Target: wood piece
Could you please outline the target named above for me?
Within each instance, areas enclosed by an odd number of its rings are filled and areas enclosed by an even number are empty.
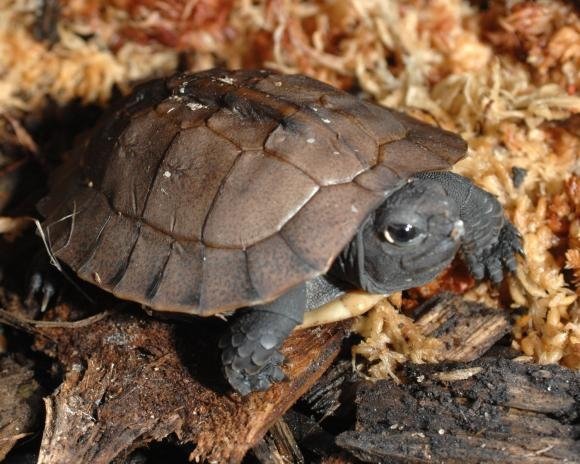
[[[468,362],[479,358],[499,340],[509,332],[511,328],[508,311],[500,308],[494,308],[478,303],[464,300],[461,296],[448,293],[444,293],[431,299],[416,309],[415,313],[421,315],[416,323],[423,334],[435,337],[444,342],[444,348],[441,352],[441,360],[449,361]]]
[[[18,441],[33,434],[37,428],[37,420],[42,410],[42,390],[34,378],[34,373],[31,367],[19,363],[11,356],[5,355],[0,357],[0,460],[1,462]]]
[[[272,427],[264,437],[253,449],[254,454],[261,464],[305,464],[304,457],[298,446],[290,429],[284,420],[280,418]]]
[[[343,463],[352,462],[352,457],[335,445],[335,437],[321,426],[320,422],[293,409],[286,413],[284,417],[285,421],[290,428],[296,440],[304,451],[306,456],[310,458],[307,462],[311,462],[321,460],[321,462],[339,462]]]
[[[47,415],[39,460],[40,464],[67,462],[107,463],[151,442],[175,433],[181,443],[197,443],[191,459],[236,463],[241,461],[247,450],[258,442],[270,427],[320,376],[336,356],[349,325],[342,323],[298,332],[287,341],[283,350],[288,360],[286,372],[290,380],[277,385],[266,392],[255,393],[243,398],[229,390],[221,374],[217,342],[224,323],[218,320],[196,320],[174,324],[149,318],[140,312],[133,314],[116,312],[91,325],[73,329],[67,328],[42,327],[43,337],[37,337],[37,348],[59,360],[66,370],[65,379],[56,393],[46,399]]]
[[[357,421],[355,430],[342,433],[337,439],[337,444],[365,462],[414,462],[425,461],[455,463],[503,462],[508,463],[546,463],[577,462],[580,455],[579,428],[576,422],[580,414],[580,373],[556,366],[529,365],[498,358],[487,358],[471,364],[456,366],[435,365],[405,366],[406,384],[398,385],[386,380],[370,384],[362,384],[357,395]]]
[[[321,420],[327,417],[346,414],[350,415],[354,407],[354,380],[359,378],[353,368],[351,359],[341,359],[335,362],[331,368],[327,370],[311,389],[302,396],[300,403],[306,407]],[[346,411],[339,411],[340,408],[345,409],[346,406]]]

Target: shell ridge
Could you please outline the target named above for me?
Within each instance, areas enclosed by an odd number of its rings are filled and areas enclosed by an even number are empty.
[[[321,106],[337,113],[346,118],[354,124],[371,139],[375,139],[372,133],[370,133],[368,129],[355,117],[347,112],[346,112],[339,108],[328,108],[322,101]]]
[[[205,269],[206,263],[206,247],[203,242],[199,242],[200,246],[200,255],[201,261],[199,278],[197,283],[197,287],[195,290],[195,294],[197,297],[196,307],[201,308],[202,297],[203,291],[203,282],[204,278],[207,274],[207,270]]]
[[[207,124],[208,120],[204,121],[204,127],[205,127],[211,132],[217,136],[222,138],[226,140],[236,147],[240,152],[241,155],[241,152],[245,151],[241,145],[237,142],[235,140],[212,127]]]
[[[75,216],[82,214],[87,206],[94,198],[95,197],[90,197],[92,198],[87,198],[85,202],[81,205],[79,210],[75,212],[76,202],[73,201],[73,211],[70,213],[64,215],[63,217],[53,221],[45,226],[43,226],[45,230],[48,244],[52,253],[56,255],[61,251],[65,249],[70,243],[72,239],[74,231]],[[50,233],[50,228],[63,220],[63,219],[70,215],[71,223],[69,234],[69,237],[66,243],[57,250],[53,250],[52,247]],[[64,196],[63,195],[63,199],[54,206],[54,210],[57,211],[70,199]]]
[[[246,247],[243,251],[244,252],[246,268],[246,273],[248,277],[248,282],[250,286],[250,293],[252,300],[261,300],[263,297],[259,291],[254,283],[250,269],[248,250]]]
[[[123,263],[115,274],[110,280],[108,284],[112,286],[112,291],[114,291],[121,282],[125,276],[130,265],[132,257],[134,253],[137,244],[141,236],[142,230],[142,226],[140,222],[137,222],[136,226],[137,228],[137,232],[135,240],[132,245]]]
[[[102,238],[103,233],[110,220],[112,216],[112,212],[110,212],[106,219],[103,223],[96,237],[94,242],[89,250],[78,267],[76,271],[80,274],[83,268],[91,261],[100,245]]]
[[[313,116],[311,108],[305,107],[304,113],[310,117],[316,126],[323,129],[326,132],[330,134],[331,145],[338,151],[340,150],[340,146],[335,145],[337,140],[348,148],[351,153],[358,161],[363,170],[355,175],[353,178],[369,169],[370,165],[362,158],[358,150],[351,146],[352,145],[328,124],[324,124],[319,118]],[[342,113],[334,109],[328,109],[340,114],[344,116]],[[363,131],[367,136],[368,134],[365,129]],[[355,118],[349,119],[351,121],[357,119]],[[345,181],[340,183],[346,183]]]
[[[437,158],[442,159],[447,163],[452,163],[453,161],[447,156],[443,156],[443,157],[439,154],[435,152],[427,147],[421,142],[417,140],[410,139],[410,141],[416,145],[417,146],[424,150],[428,153]]]
[[[417,125],[421,128],[421,129],[416,129],[410,125],[407,119],[414,120],[411,116],[405,113],[401,113],[405,118],[400,118],[400,122],[406,130],[407,132],[405,139],[419,147],[425,150],[433,156],[443,160],[448,164],[452,165],[461,159],[465,157],[467,150],[467,145],[465,141],[462,137],[455,133],[450,132],[442,128],[438,125],[433,125],[419,120],[413,122]],[[453,146],[448,151],[444,151],[441,153],[436,152],[415,137],[420,134],[422,125],[431,130],[436,129],[455,139],[454,142],[459,142],[462,144],[461,153],[458,157],[453,157],[452,154]]]
[[[225,96],[231,95],[247,104],[246,107],[227,106],[235,111],[243,117],[253,118],[258,121],[263,120],[263,115],[272,119],[280,121],[298,112],[301,108],[300,106],[283,98],[276,96],[254,88],[250,88],[236,87],[235,90],[226,93]]]
[[[148,300],[152,300],[156,295],[158,291],[167,267],[170,258],[173,252],[174,246],[177,240],[173,240],[170,246],[166,257],[160,270],[154,278],[150,286],[146,291],[145,295]]]
[[[147,208],[150,196],[156,181],[159,176],[159,172],[161,167],[165,160],[170,149],[181,132],[178,129],[171,139],[171,140],[165,149],[156,166],[155,173],[152,177],[147,192],[141,212],[140,218],[142,218]]]
[[[211,213],[217,201],[223,190],[226,183],[232,174],[236,165],[237,165],[241,158],[243,152],[239,152],[236,158],[230,167],[223,179],[222,179],[218,188],[210,203],[210,205],[206,212],[201,229],[201,238],[200,243],[205,245],[204,240],[206,227]]]
[[[285,235],[282,228],[281,230],[277,232],[284,241],[287,246],[298,259],[309,268],[321,274],[322,273],[319,269],[317,265],[314,264],[305,258],[302,254],[298,252],[290,241]]]
[[[294,163],[280,156],[275,152],[271,150],[265,148],[261,151],[263,151],[264,155],[275,159],[291,166],[299,171],[320,187],[322,187],[316,179],[302,168]]]
[[[200,252],[200,263],[201,261],[200,270],[200,274],[198,284],[196,291],[197,299],[197,308],[202,312],[204,307],[202,304],[203,300],[204,278],[207,274],[207,271],[205,270],[206,256],[206,247],[203,242],[199,242],[201,247]]]

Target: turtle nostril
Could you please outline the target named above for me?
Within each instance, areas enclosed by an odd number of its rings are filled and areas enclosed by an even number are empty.
[[[465,232],[464,224],[462,220],[458,219],[460,220],[455,221],[453,228],[450,235],[453,239],[457,241],[462,238]]]

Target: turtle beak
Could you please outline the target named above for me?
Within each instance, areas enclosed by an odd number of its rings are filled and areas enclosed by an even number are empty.
[[[453,226],[450,236],[457,242],[461,240],[465,233],[465,229],[463,221],[461,219],[457,219],[459,220],[456,220]]]

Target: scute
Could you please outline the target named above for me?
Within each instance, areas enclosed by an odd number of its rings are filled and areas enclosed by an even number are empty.
[[[202,314],[205,309],[200,307],[200,294],[203,275],[204,255],[205,247],[198,241],[184,242],[176,241],[170,247],[168,256],[164,261],[164,266],[157,286],[148,290],[143,299],[135,299],[160,311],[181,312],[187,313]]]
[[[142,224],[139,228],[138,238],[130,253],[124,274],[111,289],[116,295],[124,299],[133,300],[139,297],[144,291],[147,298],[155,295],[165,270],[165,265],[169,257],[174,241],[171,237],[160,232],[146,225]]]
[[[276,234],[247,249],[248,272],[253,286],[259,295],[268,295],[278,291],[282,292],[310,278],[316,277],[320,272],[292,250],[281,234]]]
[[[312,267],[316,269],[327,269],[335,258],[334,249],[342,250],[346,246],[370,211],[377,207],[384,198],[382,194],[367,191],[353,182],[339,185],[324,187],[302,208],[300,212],[286,224],[281,233],[293,251]],[[338,230],[342,233],[331,233]]]
[[[156,176],[149,194],[148,204],[143,213],[143,220],[149,224],[174,237],[191,240],[201,240],[204,224],[224,180],[240,155],[240,149],[223,137],[216,136],[206,125],[182,130],[174,140],[156,172]],[[195,156],[195,151],[203,154],[203,156]]]
[[[319,188],[316,183],[297,168],[274,157],[270,157],[262,151],[248,151],[242,153],[222,184],[221,194],[217,196],[207,217],[202,239],[207,246],[215,247],[244,249],[276,233],[303,207]]]
[[[279,125],[269,136],[265,145],[265,150],[277,156],[311,176],[321,186],[350,182],[354,177],[369,167],[369,165],[360,161],[354,150],[359,148],[353,148],[341,141],[335,132],[316,123],[311,116],[302,112],[298,112],[284,120],[284,125]],[[327,167],[332,164],[332,170]],[[320,156],[321,152],[327,156]]]
[[[212,70],[152,81],[139,87],[98,123],[90,140],[77,147],[76,163],[62,168],[40,208],[55,256],[67,264],[81,277],[123,298],[146,304],[156,310],[208,315],[271,301],[295,285],[325,272],[371,211],[410,176],[424,170],[447,169],[465,154],[465,144],[458,136],[420,122],[401,113],[374,105],[308,77],[281,75],[269,70],[241,71]]]
[[[149,111],[133,119],[119,138],[118,143],[109,154],[108,165],[102,180],[91,179],[90,167],[87,173],[88,179],[94,183],[96,187],[108,197],[114,209],[136,217],[142,215],[146,207],[152,184],[158,173],[158,169],[160,164],[171,149],[179,129],[173,122],[159,115],[154,111]],[[142,137],[143,133],[150,134],[150,137]]]

